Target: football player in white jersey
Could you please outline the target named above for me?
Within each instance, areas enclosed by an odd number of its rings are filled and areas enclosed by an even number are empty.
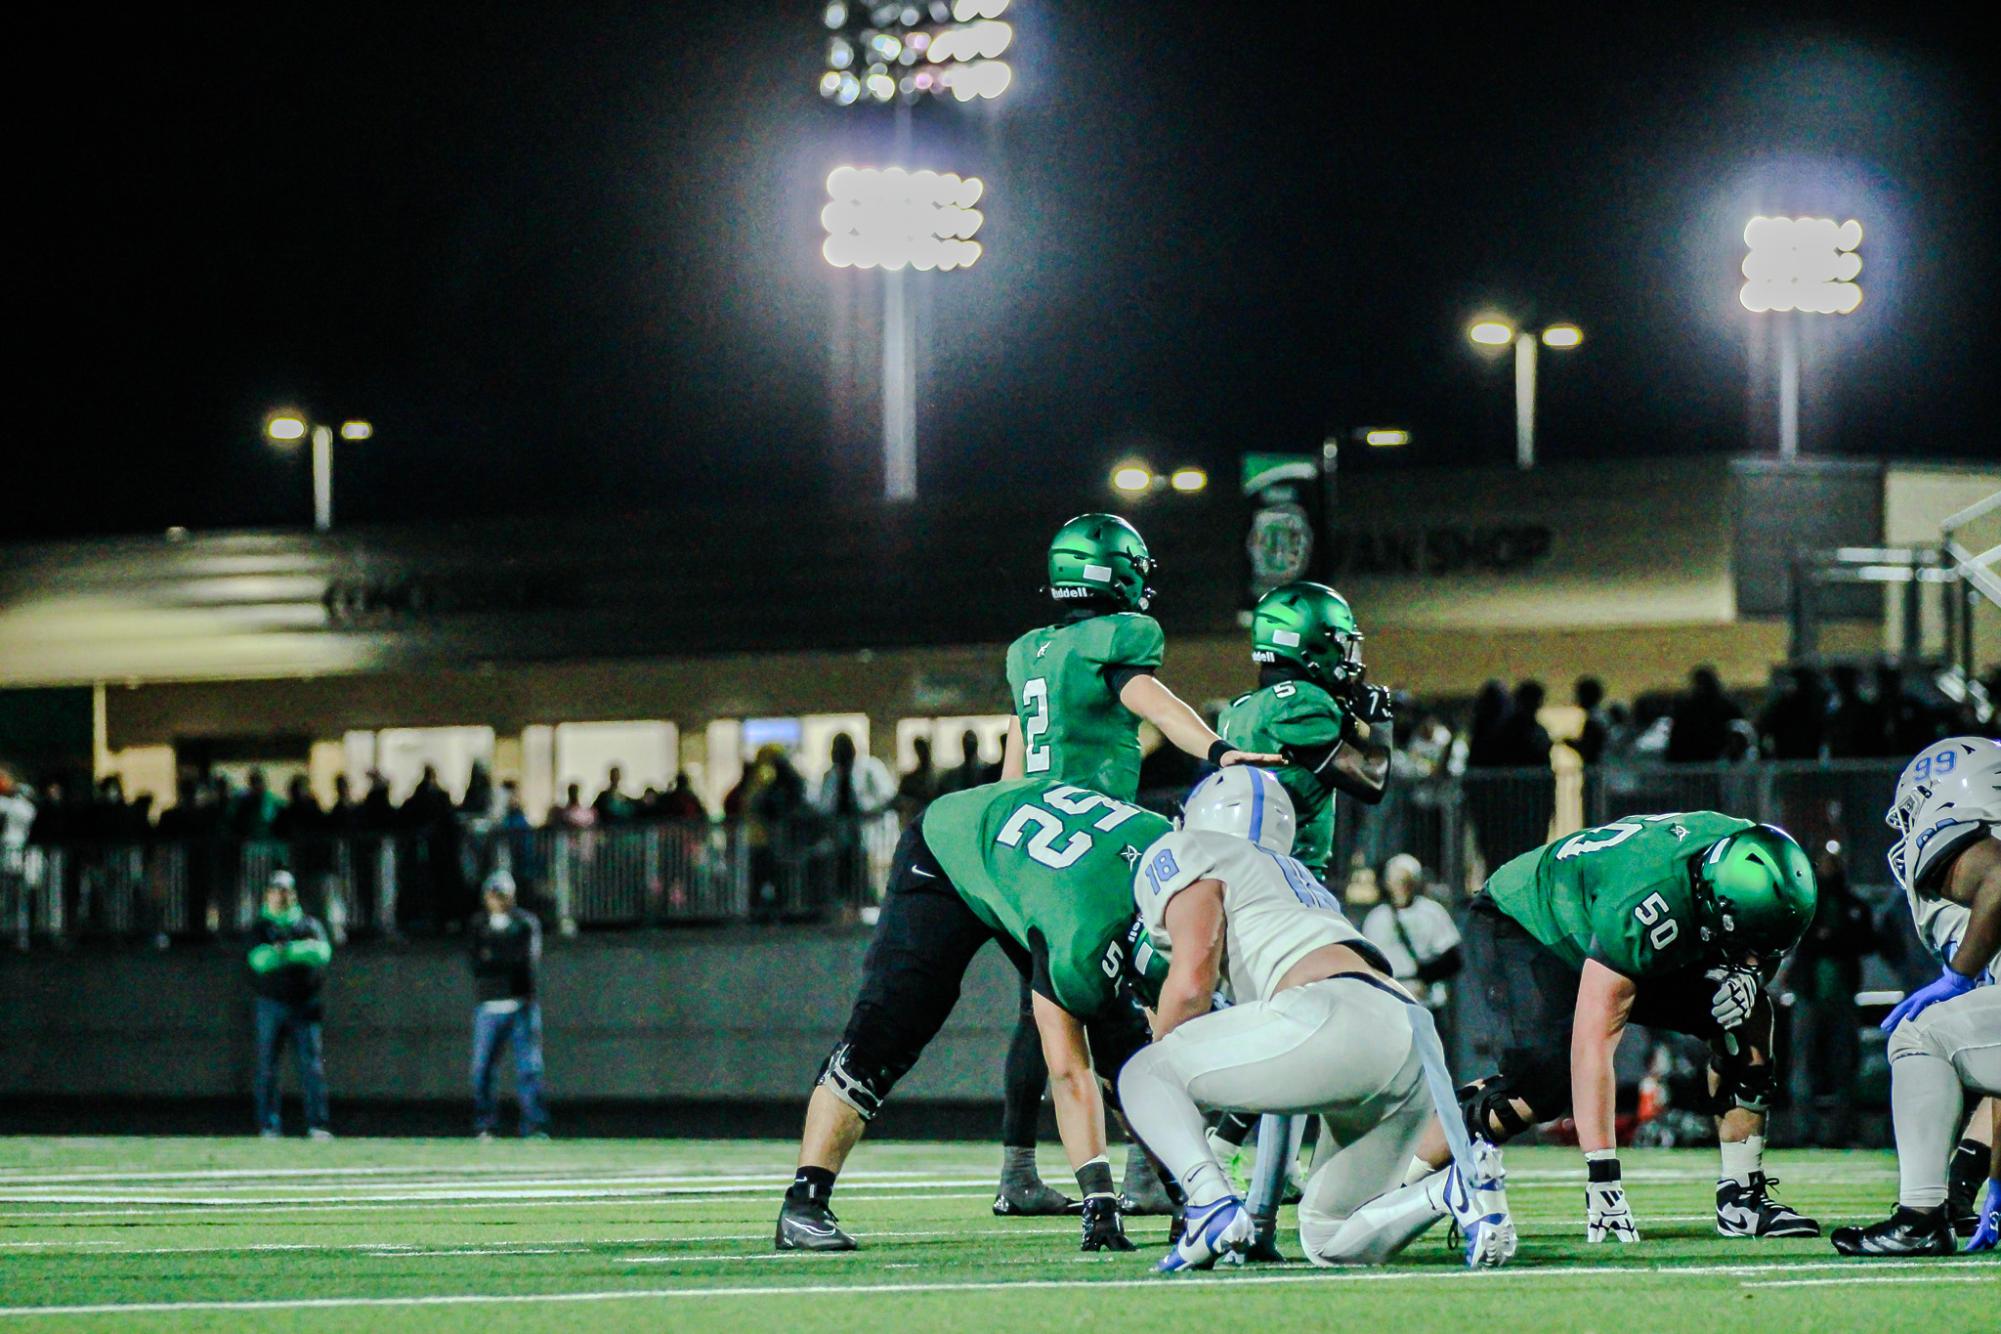
[[[1301,1246],[1317,1265],[1381,1263],[1449,1212],[1460,1221],[1471,1267],[1504,1264],[1516,1247],[1498,1148],[1460,1136],[1452,1166],[1410,1186],[1399,1186],[1404,1167],[1437,1105],[1457,1128],[1456,1098],[1429,1013],[1393,981],[1389,964],[1346,918],[1329,892],[1290,855],[1296,819],[1284,788],[1266,771],[1243,765],[1215,773],[1190,792],[1181,827],[1150,844],[1137,865],[1133,892],[1149,945],[1170,964],[1155,1008],[1156,1041],[1129,1060],[1118,1082],[1131,1128],[1177,1178],[1186,1196],[1184,1233],[1156,1268],[1168,1273],[1239,1259],[1253,1241],[1254,1221],[1209,1147],[1203,1113],[1223,1110],[1322,1116],[1320,1159],[1306,1184],[1299,1210]],[[1220,987],[1235,1003],[1211,1013],[1211,998]]]
[[[1890,1218],[1870,1226],[1837,1229],[1830,1238],[1839,1253],[1856,1256],[1948,1255],[1955,1245],[1946,1208],[1949,1152],[1963,1119],[1965,1094],[2001,1095],[2001,989],[1992,982],[2001,969],[2001,742],[1962,736],[1935,743],[1919,753],[1900,775],[1888,821],[1900,836],[1890,855],[1892,872],[1909,897],[1921,935],[1943,962],[1940,978],[1902,1000],[1884,1021],[1892,1076],[1892,1105],[1900,1174],[1898,1206]],[[1990,1175],[1971,1249],[1992,1249],[2001,1210],[2001,1151],[1991,1151]]]

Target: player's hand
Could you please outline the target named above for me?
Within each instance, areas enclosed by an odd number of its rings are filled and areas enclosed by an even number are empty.
[[[1390,724],[1394,722],[1393,697],[1389,687],[1358,682],[1351,687],[1348,693],[1348,702],[1352,712],[1358,720],[1373,726]]]
[[[1624,1244],[1639,1241],[1639,1235],[1629,1206],[1624,1195],[1619,1165],[1616,1159],[1606,1158],[1587,1163],[1590,1178],[1586,1186],[1587,1222],[1587,1243],[1598,1244],[1610,1238]]]
[[[1135,1244],[1125,1235],[1116,1197],[1092,1195],[1083,1202],[1080,1250],[1087,1252],[1108,1251],[1129,1252],[1136,1249]]]
[[[1904,1020],[1915,1017],[1933,1004],[1953,999],[1974,989],[1978,982],[1977,977],[1968,977],[1959,973],[1948,964],[1943,967],[1941,977],[1923,988],[1905,997],[1890,1013],[1880,1026],[1882,1032],[1892,1032]]]
[[[1978,1224],[1964,1250],[1969,1253],[1993,1250],[2001,1243],[2001,1180],[1990,1179],[1987,1184],[1983,1200],[1978,1209]]]
[[[1718,986],[1712,998],[1712,1016],[1721,1028],[1729,1031],[1739,1027],[1751,1014],[1759,994],[1759,979],[1753,970],[1737,967],[1718,967],[1705,972],[1705,978],[1717,982]]]
[[[1236,765],[1250,765],[1269,768],[1282,766],[1287,762],[1283,754],[1250,752],[1233,749],[1224,753],[1220,758],[1220,767],[1228,767]]]

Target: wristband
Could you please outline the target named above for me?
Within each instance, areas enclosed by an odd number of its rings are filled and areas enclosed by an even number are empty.
[[[1223,757],[1239,748],[1222,738],[1218,738],[1210,747],[1207,754],[1207,761],[1218,768],[1223,767]]]
[[[1588,1181],[1595,1184],[1616,1183],[1621,1181],[1621,1168],[1614,1149],[1586,1151]]]

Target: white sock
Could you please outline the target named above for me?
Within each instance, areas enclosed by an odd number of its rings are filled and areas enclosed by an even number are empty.
[[[1179,1177],[1189,1206],[1201,1208],[1235,1193],[1225,1171],[1212,1159],[1205,1159],[1190,1167],[1186,1175]]]
[[[1765,1142],[1763,1135],[1752,1135],[1740,1142],[1720,1142],[1721,1160],[1721,1178],[1749,1187],[1753,1174],[1762,1170],[1762,1154]]]
[[[1432,1166],[1421,1157],[1413,1156],[1406,1168],[1400,1184],[1407,1186],[1423,1180],[1435,1172],[1443,1170]]]
[[[1322,1264],[1382,1264],[1448,1213],[1441,1192],[1428,1182],[1402,1187],[1370,1201],[1338,1224],[1324,1240],[1316,1239],[1310,1259]],[[1310,1218],[1302,1215],[1302,1237],[1311,1224]]]
[[[1947,1194],[1948,1166],[1955,1135],[1964,1113],[1964,1095],[1958,1074],[1948,1061],[1927,1050],[1893,1051],[1891,1064],[1892,1084],[1891,1100],[1900,1179],[1898,1203],[1911,1209],[1936,1209],[1944,1203]]]

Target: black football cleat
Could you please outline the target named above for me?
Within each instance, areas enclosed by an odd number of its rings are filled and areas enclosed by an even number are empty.
[[[992,1213],[998,1217],[1022,1216],[1031,1217],[1055,1216],[1076,1213],[1081,1207],[1079,1203],[1035,1177],[1023,1178],[1003,1177],[992,1206]]]
[[[1258,1217],[1254,1219],[1256,1230],[1252,1241],[1242,1254],[1244,1262],[1263,1263],[1286,1263],[1286,1257],[1279,1249],[1276,1242],[1276,1219]]]
[[[1818,1237],[1821,1233],[1820,1224],[1772,1198],[1771,1190],[1779,1181],[1756,1171],[1747,1186],[1728,1178],[1717,1183],[1717,1232],[1725,1237],[1778,1238]]]
[[[1971,1237],[1978,1224],[1978,1202],[1988,1176],[1988,1147],[1976,1141],[1966,1140],[1960,1143],[1949,1161],[1946,1217],[1958,1237]]]
[[[1137,1149],[1131,1149],[1128,1155],[1126,1167],[1118,1198],[1120,1211],[1126,1216],[1171,1216],[1174,1212],[1174,1202],[1165,1186],[1151,1165]]]
[[[1877,1257],[1942,1256],[1952,1254],[1956,1248],[1951,1228],[1942,1209],[1923,1212],[1899,1206],[1889,1219],[1866,1227],[1844,1227],[1835,1229],[1830,1240],[1840,1255],[1855,1257]]]
[[[780,1251],[816,1251],[821,1252],[852,1251],[857,1249],[856,1240],[838,1227],[836,1217],[826,1204],[818,1201],[801,1204],[788,1200],[783,1205],[777,1226],[774,1247]]]

